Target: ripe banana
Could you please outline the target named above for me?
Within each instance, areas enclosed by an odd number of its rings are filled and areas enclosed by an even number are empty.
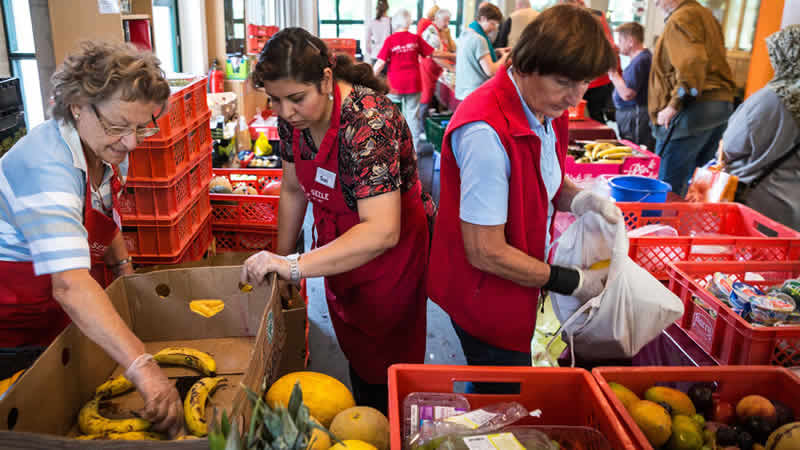
[[[122,374],[118,376],[108,380],[99,386],[98,387],[95,392],[95,396],[102,398],[111,398],[125,393],[133,389],[134,387],[133,383],[126,379]]]
[[[101,398],[95,397],[80,409],[78,420],[78,424],[82,433],[89,435],[96,434],[119,433],[124,433],[136,431],[144,431],[150,428],[151,423],[141,418],[119,419],[115,420],[106,418],[100,415],[99,410],[99,406]]]
[[[116,433],[95,434],[78,436],[74,439],[81,440],[165,440],[165,436],[162,434],[153,432],[135,431],[134,432]]]
[[[596,158],[599,159],[610,156],[615,155],[632,155],[632,150],[630,147],[620,146],[617,147],[613,147],[605,149],[596,153]]]
[[[189,432],[196,436],[202,437],[208,434],[208,425],[205,418],[206,412],[206,403],[208,396],[212,394],[222,380],[226,379],[222,377],[207,377],[201,379],[192,386],[184,401],[185,422]]]
[[[156,353],[153,357],[158,363],[163,364],[179,365],[193,368],[209,376],[214,376],[216,373],[216,362],[209,354],[198,350],[186,347],[167,347]]]

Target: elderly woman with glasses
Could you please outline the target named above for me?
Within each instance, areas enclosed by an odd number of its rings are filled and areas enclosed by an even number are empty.
[[[53,78],[52,119],[34,128],[0,160],[0,354],[4,359],[0,365],[0,379],[27,367],[43,349],[71,322],[127,370],[125,374],[145,399],[144,418],[152,422],[156,430],[177,434],[182,428],[182,407],[177,391],[145,350],[144,345],[123,322],[104,290],[103,272],[106,267],[118,275],[134,273],[119,227],[117,200],[127,169],[128,155],[142,139],[157,134],[155,119],[164,109],[171,91],[156,57],[121,43],[86,42],[77,53],[68,56]]]

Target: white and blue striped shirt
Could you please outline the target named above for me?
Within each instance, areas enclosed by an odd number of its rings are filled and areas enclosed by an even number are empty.
[[[36,275],[49,274],[90,267],[90,256],[84,220],[85,191],[87,184],[87,165],[78,131],[71,125],[50,120],[33,129],[14,146],[0,161],[0,261],[32,261]],[[100,188],[92,193],[92,205],[94,209],[110,216],[111,204],[111,178],[113,171],[110,165],[106,165],[106,170]],[[127,174],[128,159],[120,167],[121,176]]]

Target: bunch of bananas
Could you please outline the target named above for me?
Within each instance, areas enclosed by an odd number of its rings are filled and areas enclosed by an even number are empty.
[[[163,434],[148,431],[151,423],[141,418],[111,419],[100,414],[100,406],[103,401],[126,393],[134,389],[134,385],[121,374],[101,384],[95,391],[95,396],[81,408],[78,417],[78,426],[83,434],[76,439],[87,440],[107,439],[112,440],[162,440],[166,438]],[[196,436],[205,436],[207,429],[205,418],[206,401],[224,378],[216,376],[216,362],[212,356],[202,351],[186,347],[167,347],[152,356],[159,364],[184,366],[194,369],[208,376],[196,382],[192,387],[184,402],[185,423],[190,432]]]
[[[634,155],[631,147],[625,146],[619,146],[609,142],[593,142],[584,145],[584,155],[576,160],[577,163],[594,163],[621,164],[625,157]]]

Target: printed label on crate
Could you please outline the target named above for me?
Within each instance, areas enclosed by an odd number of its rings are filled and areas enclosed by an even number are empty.
[[[693,315],[692,325],[691,325],[690,330],[698,344],[705,349],[710,349],[711,347],[714,327],[714,323],[710,316],[703,310],[699,311],[695,311]]]
[[[507,432],[505,433],[501,433],[486,435],[466,437],[462,438],[465,445],[471,450],[526,450],[524,448],[512,433]]]
[[[470,429],[476,429],[484,425],[493,419],[497,414],[488,412],[484,410],[479,409],[468,413],[456,416],[446,418],[445,421],[461,425]]]

